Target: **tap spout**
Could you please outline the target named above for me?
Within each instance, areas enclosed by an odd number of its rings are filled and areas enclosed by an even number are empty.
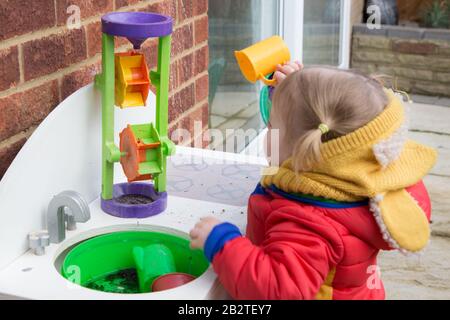
[[[74,191],[64,191],[53,197],[49,204],[47,212],[47,228],[51,243],[59,243],[65,239],[66,222],[69,230],[74,230],[76,222],[87,222],[90,218],[90,210],[88,205],[84,198],[78,193]]]

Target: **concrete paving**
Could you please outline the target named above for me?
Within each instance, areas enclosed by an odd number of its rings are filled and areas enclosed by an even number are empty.
[[[410,138],[436,148],[439,154],[438,162],[429,176],[425,178],[425,183],[428,189],[433,205],[432,218],[432,238],[428,247],[421,256],[406,257],[396,252],[384,252],[380,255],[379,262],[383,279],[386,289],[388,299],[450,299],[450,108],[435,105],[414,103],[410,107],[409,113],[410,123]]]

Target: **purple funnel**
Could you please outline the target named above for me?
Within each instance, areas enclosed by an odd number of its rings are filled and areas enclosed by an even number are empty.
[[[152,184],[146,183],[123,183],[114,185],[113,190],[113,199],[109,200],[105,200],[101,197],[101,207],[103,211],[113,216],[121,218],[145,218],[162,213],[167,208],[167,193],[165,192],[158,193]],[[119,199],[124,196],[143,196],[151,199],[151,202],[140,204],[129,204],[120,202]]]
[[[126,37],[133,45],[135,49],[139,49],[142,43],[149,38],[166,36],[171,34],[173,29],[173,19],[169,16],[154,13],[144,12],[114,12],[104,15],[102,18],[102,32],[114,36]]]

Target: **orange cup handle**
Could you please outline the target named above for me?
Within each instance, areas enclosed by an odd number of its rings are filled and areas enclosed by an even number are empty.
[[[263,75],[261,73],[260,78],[261,80],[265,85],[270,86],[275,86],[277,82],[276,79],[268,79]]]

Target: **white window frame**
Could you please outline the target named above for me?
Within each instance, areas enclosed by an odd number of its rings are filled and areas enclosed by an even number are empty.
[[[305,0],[280,0],[280,34],[284,39],[291,51],[292,59],[295,60],[303,60],[303,40],[304,10]],[[342,0],[341,5],[340,43],[339,50],[339,68],[349,68],[350,64],[351,34],[351,16],[352,0]]]

